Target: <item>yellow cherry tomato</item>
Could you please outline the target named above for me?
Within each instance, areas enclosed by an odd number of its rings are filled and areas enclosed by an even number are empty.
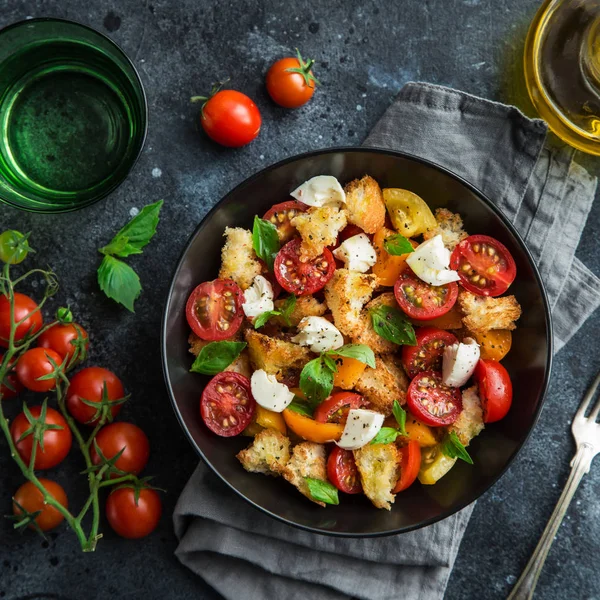
[[[304,416],[289,409],[283,410],[283,416],[288,427],[296,434],[305,440],[317,443],[324,443],[339,440],[344,430],[344,425],[333,423],[322,423],[308,417]]]
[[[498,361],[502,360],[510,350],[512,343],[512,334],[510,330],[490,330],[484,333],[471,334],[480,346],[481,358]]]
[[[271,428],[281,432],[284,436],[287,432],[285,421],[281,413],[274,412],[264,408],[257,404],[256,407],[255,420],[258,425],[264,428]]]
[[[408,414],[406,419],[405,428],[409,438],[407,439],[417,441],[421,447],[428,447],[435,446],[438,442],[431,428],[415,418],[410,414]]]
[[[353,358],[345,357],[334,357],[338,369],[334,376],[334,387],[338,387],[344,390],[352,390],[366,368],[366,364]]]
[[[383,192],[384,201],[393,225],[397,231],[406,237],[411,237],[419,235],[437,227],[437,222],[433,214],[424,200],[417,195],[410,191],[398,188],[385,188]]]
[[[443,454],[439,445],[427,449],[422,452],[421,466],[418,477],[419,481],[425,485],[433,485],[449,472],[456,462],[458,458],[450,458]]]

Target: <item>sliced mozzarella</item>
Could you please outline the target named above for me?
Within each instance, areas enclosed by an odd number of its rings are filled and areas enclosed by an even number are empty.
[[[274,375],[267,374],[264,370],[260,369],[253,373],[251,379],[251,389],[252,395],[257,403],[264,408],[276,412],[282,412],[292,402],[294,395],[285,384],[279,383]]]
[[[345,263],[346,268],[351,271],[365,273],[375,264],[377,259],[375,251],[367,235],[362,233],[345,240],[337,249],[333,251],[334,256]]]
[[[438,286],[447,284],[460,279],[457,272],[449,269],[448,268],[450,261],[450,251],[444,246],[442,236],[438,235],[420,244],[407,258],[406,262],[415,274],[418,277],[431,285]]]
[[[267,311],[274,310],[274,295],[271,283],[261,275],[256,275],[251,286],[244,293],[245,302],[241,305],[245,315],[249,318],[253,318]]]
[[[475,340],[467,337],[460,343],[456,343],[445,347],[443,355],[442,378],[444,384],[454,387],[461,387],[467,382],[474,372],[480,357],[480,350],[479,346]]]
[[[298,325],[299,333],[290,340],[303,346],[308,346],[312,351],[317,353],[324,352],[338,348],[344,345],[344,340],[342,334],[331,322],[324,318],[316,316],[303,317]]]
[[[372,441],[380,430],[383,424],[384,418],[383,414],[369,410],[359,409],[350,409],[345,427],[340,440],[336,442],[339,447],[349,450],[354,450],[362,447]]]
[[[310,206],[321,207],[327,204],[338,203],[346,203],[346,198],[345,193],[339,181],[333,176],[322,175],[314,177],[307,181],[291,192],[291,196],[304,203]]]

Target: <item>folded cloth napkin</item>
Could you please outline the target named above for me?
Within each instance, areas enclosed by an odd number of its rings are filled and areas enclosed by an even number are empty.
[[[421,83],[408,83],[368,137],[364,145],[405,151],[443,165],[478,187],[511,219],[531,250],[545,282],[553,314],[556,350],[560,349],[600,303],[600,280],[573,256],[595,194],[596,180],[573,161],[574,150],[564,147],[552,150],[545,146],[547,127],[542,121],[528,119],[519,110],[450,89]],[[351,597],[374,600],[402,597],[406,600],[436,600],[442,597],[472,510],[472,505],[443,521],[414,532],[385,538],[349,540],[307,533],[281,523],[248,506],[201,463],[191,478],[178,501],[174,516],[175,531],[180,541],[176,554],[180,561],[206,580],[227,599],[262,600],[273,598],[339,600]]]

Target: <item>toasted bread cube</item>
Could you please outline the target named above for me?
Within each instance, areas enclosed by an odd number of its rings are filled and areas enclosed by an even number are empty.
[[[305,347],[283,340],[270,337],[250,329],[245,332],[245,337],[248,344],[248,349],[250,362],[254,370],[263,369],[268,373],[278,376],[282,374],[286,369],[302,369],[305,364],[310,361],[313,357],[312,353]]]
[[[347,225],[347,215],[346,211],[335,206],[328,205],[321,207],[311,207],[305,212],[299,214],[291,220],[291,224],[295,227],[302,237],[302,242],[300,250],[301,255],[310,259],[315,258],[322,254],[325,248],[332,245],[336,242],[339,232]]]
[[[397,362],[397,358],[393,355],[383,355],[376,358],[376,368],[367,367],[355,385],[355,390],[371,403],[371,408],[387,416],[391,415],[394,401],[397,400],[402,406],[406,401],[406,391],[408,387],[408,379],[402,368]]]
[[[462,400],[463,408],[457,420],[449,427],[449,431],[455,431],[464,446],[468,446],[471,440],[478,435],[484,429],[483,412],[481,403],[476,385],[462,391]]]
[[[324,291],[327,304],[333,316],[335,325],[342,334],[355,338],[362,331],[364,324],[361,314],[363,308],[370,299],[374,290],[377,286],[377,276],[359,273],[345,269],[337,269],[332,278],[325,286]]]
[[[305,480],[306,477],[327,481],[326,466],[326,458],[325,447],[321,444],[310,442],[304,442],[295,446],[291,458],[283,470],[282,474],[285,479],[293,485],[304,495],[312,501],[324,507],[324,503],[313,499],[310,494],[308,486]]]
[[[521,307],[514,296],[494,297],[487,297],[473,294],[465,290],[460,290],[458,298],[459,306],[464,315],[463,322],[466,328],[475,333],[482,333],[492,329],[502,329],[513,330],[517,327],[514,322],[521,316]]]
[[[255,436],[253,441],[248,447],[237,454],[238,459],[247,471],[257,473],[261,473],[268,475],[277,476],[281,474],[290,459],[290,440],[278,431],[270,428],[261,431]]]
[[[240,354],[229,366],[224,369],[225,372],[233,372],[238,373],[250,378],[252,374],[252,368],[251,370],[249,355],[247,350],[243,350]],[[189,350],[194,356],[198,356],[202,348],[211,342],[203,340],[193,333],[191,333],[188,339],[190,346]]]
[[[392,492],[400,475],[400,454],[396,444],[369,444],[357,450],[353,451],[355,460],[360,476],[364,493],[377,508],[391,509],[391,505],[395,500],[395,496]]]
[[[399,346],[388,340],[380,336],[373,327],[370,309],[382,306],[387,306],[399,309],[393,292],[386,292],[371,300],[367,305],[361,315],[361,322],[362,326],[359,333],[352,341],[356,343],[364,344],[370,347],[375,353],[391,353],[398,350]]]
[[[424,239],[431,239],[437,235],[441,235],[444,244],[449,250],[453,250],[459,242],[469,236],[463,229],[463,223],[460,215],[454,213],[444,208],[440,208],[435,211],[435,218],[437,222],[437,227],[424,233]]]
[[[227,239],[225,244],[222,249],[221,258],[222,261],[219,273],[219,278],[224,279],[232,279],[243,290],[248,289],[252,284],[254,277],[262,273],[262,266],[253,249],[252,238],[252,233],[248,230],[241,228],[234,228],[226,227],[224,234]]]
[[[290,325],[296,327],[304,317],[313,316],[323,316],[327,310],[327,306],[312,296],[300,296],[297,299],[294,307],[289,316]],[[277,316],[272,319],[272,322],[282,326],[287,326],[288,324],[282,316]],[[286,303],[285,299],[275,301],[275,308],[281,310]]]
[[[367,233],[373,234],[378,230],[384,226],[386,211],[382,192],[380,186],[372,177],[365,175],[361,180],[356,179],[352,181],[345,186],[346,199],[346,205],[348,213],[348,221],[356,225],[362,229]]]

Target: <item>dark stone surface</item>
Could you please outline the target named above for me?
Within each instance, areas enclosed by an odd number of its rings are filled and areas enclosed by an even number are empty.
[[[520,71],[522,44],[526,28],[538,4],[537,0],[443,0],[314,2],[238,1],[97,0],[5,1],[1,3],[0,26],[30,16],[58,16],[78,20],[104,31],[124,47],[139,68],[148,93],[150,108],[150,132],[142,158],[125,184],[106,201],[76,214],[37,217],[0,206],[0,226],[31,231],[38,263],[53,265],[63,285],[55,304],[69,303],[93,336],[92,362],[116,370],[133,396],[122,417],[140,424],[149,434],[153,450],[148,472],[157,474],[157,484],[167,489],[164,518],[157,533],[139,543],[120,540],[106,526],[96,554],[81,554],[70,531],[63,527],[44,542],[32,535],[18,536],[6,520],[0,520],[0,599],[45,592],[53,598],[217,598],[203,582],[178,564],[172,553],[176,545],[169,517],[177,497],[197,461],[175,421],[162,381],[159,350],[159,322],[169,280],[181,248],[201,217],[227,190],[266,164],[302,151],[330,146],[360,143],[406,80],[422,80],[454,86],[492,99],[515,102],[527,111]],[[505,597],[534,547],[566,479],[573,446],[568,423],[581,396],[598,369],[597,340],[600,317],[597,313],[556,358],[551,389],[539,424],[518,460],[500,482],[478,502],[449,584],[447,599]],[[600,579],[595,559],[600,548],[600,473],[596,469],[584,480],[553,547],[538,588],[537,597],[551,600],[597,597]],[[131,259],[145,287],[133,316],[103,297],[93,280],[99,256],[96,252],[129,217],[130,211],[162,197],[166,200],[158,235],[144,255]],[[218,148],[196,132],[196,109],[187,101],[191,95],[206,92],[214,80],[227,78],[259,103],[265,123],[258,139],[247,148],[231,151]],[[318,61],[318,73],[325,85],[307,107],[289,113],[270,104],[262,84],[267,65],[296,46]],[[585,230],[577,255],[600,274],[597,240],[600,233],[600,216],[596,206]],[[0,511],[6,513],[21,478],[1,442]],[[68,489],[73,506],[79,504],[85,485],[74,477],[80,467],[75,456],[52,475]],[[597,161],[585,160],[589,168],[597,169]]]

